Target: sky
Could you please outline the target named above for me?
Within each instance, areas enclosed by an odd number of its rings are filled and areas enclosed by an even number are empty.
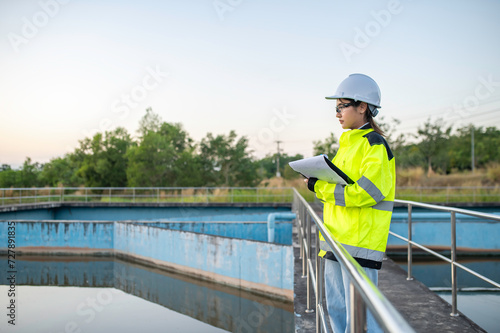
[[[74,151],[81,139],[122,126],[136,137],[139,121],[149,106],[166,122],[180,123],[195,141],[199,141],[209,133],[227,135],[232,129],[240,136],[246,136],[256,159],[275,153],[278,140],[283,153],[313,156],[313,141],[323,140],[333,133],[338,139],[343,131],[335,117],[335,102],[324,98],[334,93],[339,83],[351,73],[365,73],[379,84],[382,94],[380,114],[375,120],[394,124],[394,119],[401,121],[396,130],[410,138],[425,121],[441,118],[455,128],[472,124],[476,126],[497,126],[500,121],[500,46],[498,42],[500,1],[427,1],[391,0],[387,1],[203,0],[178,1],[84,0],[0,0],[0,163],[19,167],[28,156],[35,162],[44,163]]]

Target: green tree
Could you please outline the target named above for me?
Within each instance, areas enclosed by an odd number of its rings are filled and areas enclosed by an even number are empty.
[[[0,168],[0,187],[6,188],[9,187],[37,187],[41,185],[39,180],[39,176],[43,167],[40,163],[36,162],[32,162],[31,158],[27,157],[24,162],[22,166],[19,170],[13,170],[8,164],[3,164]]]
[[[259,177],[263,179],[266,179],[271,178],[275,176],[277,171],[276,156],[278,154],[271,154],[267,155],[258,161],[258,169]]]
[[[16,185],[18,187],[27,187],[40,186],[38,179],[41,172],[42,166],[40,163],[36,162],[33,163],[30,157],[27,157],[21,169],[17,174]]]
[[[424,157],[426,161],[428,169],[428,174],[432,173],[434,169],[440,168],[441,170],[446,171],[449,165],[446,152],[452,127],[446,127],[444,122],[442,119],[438,119],[435,123],[431,123],[430,118],[424,123],[423,127],[418,127],[416,138],[419,139],[418,147],[421,153]]]
[[[475,166],[480,167],[485,167],[488,163],[500,161],[500,130],[494,127],[477,127],[470,125],[458,129],[450,138],[450,145],[448,151],[448,155],[451,167],[458,170],[470,170],[472,167],[472,133],[474,136],[474,154]]]
[[[210,171],[210,166],[207,160],[200,155],[196,153],[196,146],[192,146],[181,153],[176,163],[176,167],[178,171],[176,178],[176,182],[177,186],[190,187],[199,187],[206,186],[207,183],[206,176]]]
[[[425,158],[418,147],[415,143],[408,143],[407,141],[408,133],[400,133],[399,129],[401,122],[399,119],[394,118],[390,121],[385,121],[384,117],[380,117],[377,122],[380,127],[386,135],[386,139],[392,152],[396,159],[396,166],[399,168],[415,167],[419,166],[424,167],[426,166]]]
[[[13,187],[17,187],[17,183],[16,181],[17,175],[17,171],[13,170],[10,165],[4,164],[0,167],[0,187],[3,188]]]
[[[277,154],[271,154],[273,155],[268,155],[258,161],[259,174],[260,178],[271,178],[276,175],[277,163]],[[304,159],[303,155],[298,154],[291,156],[285,153],[281,154],[279,158],[280,168],[280,173],[284,179],[290,179],[300,177],[300,175],[292,170],[289,166],[288,163],[295,160]]]
[[[207,185],[211,185],[216,186],[220,185],[229,186],[254,186],[260,181],[257,171],[257,163],[253,161],[248,150],[248,138],[242,137],[237,140],[237,136],[234,131],[230,131],[229,135],[218,135],[214,137],[210,132],[206,137],[201,140],[200,147],[201,155],[209,169],[206,176]]]
[[[150,131],[156,132],[159,131],[162,125],[162,121],[160,116],[156,113],[154,113],[151,107],[150,107],[146,109],[146,113],[141,119],[139,122],[139,127],[137,131],[140,135],[142,137],[143,137]]]
[[[490,127],[484,128],[480,127],[480,128],[475,129],[474,137],[475,141],[475,159],[477,167],[485,167],[488,163],[493,162],[500,162],[500,130],[494,127]]]
[[[325,154],[327,155],[329,159],[334,159],[332,158],[336,155],[338,148],[338,142],[334,134],[332,133],[331,132],[330,136],[323,140],[313,141],[313,155],[317,156],[315,155]]]
[[[79,165],[76,163],[74,154],[67,154],[63,157],[59,157],[51,159],[48,163],[44,164],[43,168],[40,175],[40,181],[43,186],[48,186],[55,187],[60,185],[69,186],[78,186],[84,184],[84,179],[78,176]]]
[[[394,149],[391,146],[391,150],[396,158],[396,164],[397,168],[420,167],[424,168],[427,164],[425,157],[422,155],[421,150],[416,143],[407,144],[398,146]]]
[[[122,187],[127,185],[127,176],[126,172],[127,166],[126,152],[128,148],[132,143],[130,136],[124,128],[118,128],[112,131],[107,131],[104,135],[100,133],[95,134],[93,138],[87,138],[79,142],[80,146],[76,151],[76,160],[81,160],[77,175],[84,179],[85,186],[98,187]]]
[[[183,170],[180,166],[190,159],[189,155],[194,151],[193,142],[183,129],[181,124],[172,124],[163,122],[158,131],[148,130],[138,143],[137,145],[131,146],[127,154],[129,164],[127,170],[127,177],[129,186],[181,186],[179,178]]]

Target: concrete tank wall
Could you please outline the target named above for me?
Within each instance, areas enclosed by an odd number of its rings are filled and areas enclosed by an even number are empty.
[[[104,253],[120,256],[194,276],[239,288],[291,300],[293,299],[293,252],[291,246],[244,239],[240,239],[162,228],[149,223],[94,221],[15,221],[15,236],[16,252],[72,254],[85,253]],[[1,221],[0,226],[0,239],[6,240],[0,243],[0,251],[6,253],[8,244],[8,221]],[[243,228],[247,224],[238,224]]]
[[[41,248],[49,247],[62,249],[67,248],[105,249],[112,250],[113,248],[114,222],[100,222],[96,221],[92,222],[72,221],[15,221],[15,239],[16,249],[20,250],[24,248]],[[5,250],[7,246],[8,230],[8,222],[0,221],[0,239],[5,241],[0,244],[0,250]]]
[[[248,290],[258,290],[293,300],[293,254],[292,247],[277,244],[194,233],[160,228],[147,225],[117,222],[115,226],[115,250],[120,253],[138,258],[148,258],[148,260],[173,269],[187,272],[200,277]]]

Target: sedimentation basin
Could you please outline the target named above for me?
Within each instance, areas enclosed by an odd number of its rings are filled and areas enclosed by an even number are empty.
[[[228,331],[253,332],[277,331],[290,332],[294,331],[293,300],[293,276],[292,221],[275,221],[274,226],[274,242],[268,242],[268,214],[290,212],[290,204],[228,204],[104,203],[69,203],[65,202],[8,206],[0,208],[0,239],[8,240],[8,222],[15,222],[17,281],[19,285],[91,286],[116,288],[181,312]],[[205,287],[201,299],[193,296],[201,293],[187,287],[165,288],[164,283],[176,286],[184,285],[178,280],[172,280],[173,275]],[[228,294],[234,297],[215,297],[209,289]],[[7,253],[7,241],[0,245],[1,252]],[[150,270],[164,273],[151,275]]]

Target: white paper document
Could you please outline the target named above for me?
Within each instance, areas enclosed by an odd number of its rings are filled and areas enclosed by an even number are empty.
[[[345,185],[354,183],[346,174],[337,167],[328,159],[326,155],[317,155],[319,156],[312,157],[290,162],[289,164],[292,169],[297,172],[308,178],[314,177],[328,182],[329,183],[340,184]]]

